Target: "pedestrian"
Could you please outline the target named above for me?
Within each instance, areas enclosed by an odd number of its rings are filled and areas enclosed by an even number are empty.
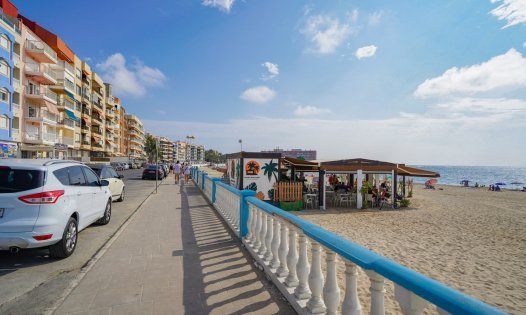
[[[185,184],[188,184],[189,183],[190,171],[190,167],[188,163],[186,163],[184,167],[184,172]]]
[[[179,161],[177,161],[175,165],[173,167],[175,178],[175,184],[179,184],[180,182],[180,180],[181,166]]]

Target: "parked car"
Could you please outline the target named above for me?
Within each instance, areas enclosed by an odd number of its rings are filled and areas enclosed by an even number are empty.
[[[112,200],[115,200],[120,202],[124,201],[125,195],[125,185],[122,179],[124,176],[119,174],[114,170],[112,166],[103,164],[85,164],[89,167],[97,174],[100,178],[109,182],[109,188],[111,192],[112,196]]]
[[[164,176],[166,177],[168,176],[170,171],[169,172],[169,168],[167,164],[161,164],[162,168],[163,166]]]
[[[64,258],[73,254],[77,244],[78,232],[94,223],[104,225],[109,223],[111,218],[111,203],[112,199],[107,180],[102,180],[88,167],[76,161],[52,160],[6,159],[0,161],[0,250],[9,250],[16,253],[21,249],[30,248],[49,247],[51,257]]]
[[[130,165],[127,163],[122,163],[122,165],[124,169],[125,170],[126,170],[130,169]]]
[[[109,164],[117,171],[122,171],[124,170],[124,166],[120,163],[116,162],[113,162]]]
[[[160,165],[152,164],[148,164],[144,169],[142,175],[142,179],[160,179],[160,180],[164,178],[164,172],[161,166]],[[157,170],[157,174],[156,176],[156,172]]]

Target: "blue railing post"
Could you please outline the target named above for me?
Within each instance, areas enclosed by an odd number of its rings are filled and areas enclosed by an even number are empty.
[[[208,173],[204,172],[203,171],[202,176],[201,189],[204,190],[205,182],[205,177],[207,174]]]
[[[216,191],[217,191],[216,187],[216,183],[222,179],[218,178],[212,178],[212,204],[214,204],[216,200]]]
[[[240,229],[240,236],[239,234],[240,239],[243,239],[248,233],[248,226],[247,224],[249,215],[248,204],[246,198],[255,196],[256,192],[252,190],[241,190],[240,193],[240,223],[239,221]]]

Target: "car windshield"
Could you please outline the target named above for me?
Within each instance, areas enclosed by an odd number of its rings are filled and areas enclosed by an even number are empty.
[[[148,169],[153,170],[157,169],[157,166],[155,165],[148,165]]]
[[[45,172],[37,170],[12,169],[8,167],[0,167],[0,193],[12,193],[24,191],[34,189],[40,187],[44,185]]]

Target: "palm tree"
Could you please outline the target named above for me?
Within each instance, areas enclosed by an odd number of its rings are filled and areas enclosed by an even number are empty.
[[[274,163],[272,159],[269,163],[265,163],[263,167],[262,168],[264,171],[264,175],[267,175],[269,181],[271,181],[272,176],[273,174],[276,181],[277,183],[278,179],[277,177],[278,169],[278,163]]]
[[[247,163],[247,174],[250,175],[254,175],[258,173],[259,171],[259,167],[256,163],[255,161],[251,161]]]
[[[145,140],[144,148],[148,158],[149,163],[153,163],[157,161],[159,157],[159,152],[156,138],[152,135],[151,134],[147,134]]]

